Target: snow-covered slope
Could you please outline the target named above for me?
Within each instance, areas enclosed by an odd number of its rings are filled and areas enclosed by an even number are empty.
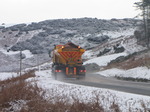
[[[87,59],[92,58],[96,58],[94,57],[100,56],[114,54],[117,50],[117,49],[121,48],[123,48],[123,50],[119,52],[124,52],[128,54],[126,55],[128,55],[133,53],[142,51],[146,49],[147,48],[137,44],[137,42],[136,38],[132,35],[129,36],[124,36],[112,39],[111,39],[107,42],[105,42],[90,50],[86,51],[83,58]],[[114,48],[118,48],[116,49]]]

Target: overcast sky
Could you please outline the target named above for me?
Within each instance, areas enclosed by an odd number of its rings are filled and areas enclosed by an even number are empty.
[[[137,2],[141,0],[0,0],[0,23],[19,23],[36,22],[51,19],[70,18],[74,18],[89,17],[101,19],[121,18],[132,18],[136,16],[138,12],[134,6],[134,2]]]

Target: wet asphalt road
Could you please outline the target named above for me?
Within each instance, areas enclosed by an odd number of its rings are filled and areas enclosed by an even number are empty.
[[[96,87],[100,88],[104,88],[114,90],[125,92],[137,94],[143,95],[150,96],[150,82],[136,82],[130,81],[118,80],[114,78],[106,77],[96,74],[86,74],[86,78],[84,79],[77,80],[73,79],[70,79],[64,80],[64,82],[76,84],[81,85]]]

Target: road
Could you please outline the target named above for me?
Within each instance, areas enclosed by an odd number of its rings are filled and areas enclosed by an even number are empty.
[[[150,96],[150,82],[136,82],[130,81],[118,80],[114,78],[106,77],[96,74],[87,74],[85,79],[83,80],[78,80],[72,79],[64,80],[65,82],[70,83],[81,85],[96,87],[100,88],[104,88],[114,90],[125,92],[137,94],[143,95]]]

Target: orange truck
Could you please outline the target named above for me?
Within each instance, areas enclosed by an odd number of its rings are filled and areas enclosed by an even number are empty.
[[[82,55],[85,51],[84,49],[79,46],[78,46],[71,42],[66,43],[68,44],[62,45],[56,45],[53,51],[52,52],[52,60],[53,62],[52,67],[52,71],[53,77],[54,75],[56,80],[57,78],[57,77],[61,76],[62,78],[62,76],[69,77],[81,78],[85,77],[86,71],[84,66],[83,65],[82,59]]]

